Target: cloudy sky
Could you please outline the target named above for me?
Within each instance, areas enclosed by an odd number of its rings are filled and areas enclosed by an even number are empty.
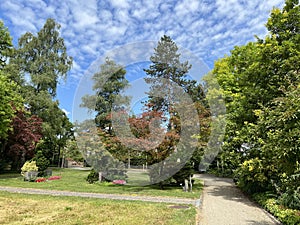
[[[254,40],[254,34],[264,38],[267,32],[264,26],[273,7],[283,8],[284,0],[171,0],[158,0],[154,1],[148,0],[65,0],[61,1],[53,0],[1,0],[0,7],[0,17],[8,28],[16,45],[19,37],[26,32],[31,32],[35,34],[41,29],[47,18],[54,18],[61,26],[61,35],[64,39],[69,55],[74,58],[73,68],[70,72],[66,83],[62,82],[59,87],[58,96],[62,108],[66,110],[72,120],[73,100],[80,80],[95,61],[106,55],[114,56],[116,49],[126,49],[125,59],[132,51],[128,50],[128,46],[134,47],[136,55],[145,54],[138,60],[143,61],[147,54],[137,50],[151,47],[159,40],[162,35],[167,34],[181,47],[187,50],[195,57],[202,61],[211,70],[215,60],[227,54],[237,45],[241,45]],[[135,59],[131,62],[127,60],[123,62],[131,65],[139,61]],[[129,75],[133,79],[134,71]]]

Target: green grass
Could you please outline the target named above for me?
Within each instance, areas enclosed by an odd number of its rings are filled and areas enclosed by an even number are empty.
[[[188,192],[183,192],[180,186],[178,187],[166,187],[164,191],[159,189],[158,185],[142,186],[136,185],[140,182],[144,182],[148,177],[146,173],[141,171],[140,172],[132,170],[129,175],[130,178],[127,185],[115,185],[111,183],[106,182],[102,183],[88,184],[85,180],[89,173],[89,171],[76,170],[72,169],[53,169],[53,175],[57,175],[62,176],[62,179],[58,180],[44,182],[40,183],[30,182],[24,182],[22,176],[18,174],[0,174],[0,186],[8,186],[28,188],[48,189],[53,190],[63,190],[83,192],[104,193],[116,194],[135,195],[160,196],[173,197],[189,198],[194,199],[199,198],[202,189],[202,185],[200,181],[196,180],[195,184],[194,184],[192,193]]]
[[[0,224],[14,224],[18,225],[29,224],[65,224],[63,225],[76,224],[81,225],[88,224],[101,224],[110,225],[114,224],[123,225],[139,225],[164,224],[168,225],[195,224],[196,210],[194,207],[186,209],[176,209],[170,208],[168,204],[149,203],[134,201],[120,201],[100,199],[96,199],[73,197],[59,197],[35,195],[15,194],[4,192],[0,192]]]

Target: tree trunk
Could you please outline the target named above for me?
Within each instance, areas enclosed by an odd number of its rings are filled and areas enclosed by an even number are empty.
[[[130,150],[128,148],[128,169],[132,168],[131,167],[130,156]]]

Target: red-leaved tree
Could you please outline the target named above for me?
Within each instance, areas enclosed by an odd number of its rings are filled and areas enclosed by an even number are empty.
[[[21,168],[25,161],[33,158],[34,156],[36,145],[42,137],[42,119],[34,115],[30,116],[26,115],[26,112],[22,111],[18,111],[13,119],[12,123],[13,129],[9,134],[8,139],[5,150],[7,157],[12,163],[12,168],[17,170]]]

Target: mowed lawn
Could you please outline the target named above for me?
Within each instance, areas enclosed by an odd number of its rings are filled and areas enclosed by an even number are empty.
[[[82,192],[104,193],[113,194],[136,195],[156,196],[173,197],[188,198],[195,199],[199,198],[203,185],[199,180],[196,180],[193,188],[193,192],[183,192],[180,186],[171,187],[167,187],[163,190],[160,189],[158,185],[141,186],[148,178],[147,173],[140,170],[131,170],[128,172],[129,176],[129,182],[125,185],[116,185],[109,182],[90,184],[85,180],[89,173],[90,172],[85,170],[65,169],[53,169],[53,175],[63,177],[59,180],[56,180],[38,183],[34,182],[24,182],[23,177],[19,174],[0,174],[0,186],[8,186],[28,188],[33,188],[55,190],[75,191]]]
[[[27,224],[79,224],[122,224],[127,225],[136,224],[140,225],[157,224],[168,224],[173,225],[180,224],[195,224],[197,211],[195,207],[191,205],[183,207],[178,207],[178,205],[163,203],[155,203],[136,201],[128,201],[104,199],[39,195],[32,195],[3,192],[0,191],[0,224],[16,224],[20,225]],[[23,177],[19,174],[0,174],[0,186],[6,186],[55,190],[100,193],[120,194],[138,196],[175,197],[196,199],[200,197],[202,186],[201,181],[196,181],[192,193],[183,192],[181,187],[167,187],[162,191],[157,185],[141,186],[148,178],[147,172],[140,170],[130,170],[128,183],[125,185],[115,185],[109,182],[90,184],[85,180],[90,172],[85,170],[63,169],[53,169],[53,176],[61,176],[61,179],[38,183],[34,182],[24,182]]]
[[[196,218],[196,209],[192,207],[185,209],[176,209],[167,204],[153,203],[149,203],[134,201],[121,201],[102,199],[98,199],[74,197],[60,197],[35,195],[15,194],[4,192],[0,192],[0,224],[14,224],[18,225],[31,224],[54,224],[65,225],[74,224],[82,225],[98,224],[111,225],[115,224],[122,225],[135,225],[168,224],[170,225],[195,224]]]

